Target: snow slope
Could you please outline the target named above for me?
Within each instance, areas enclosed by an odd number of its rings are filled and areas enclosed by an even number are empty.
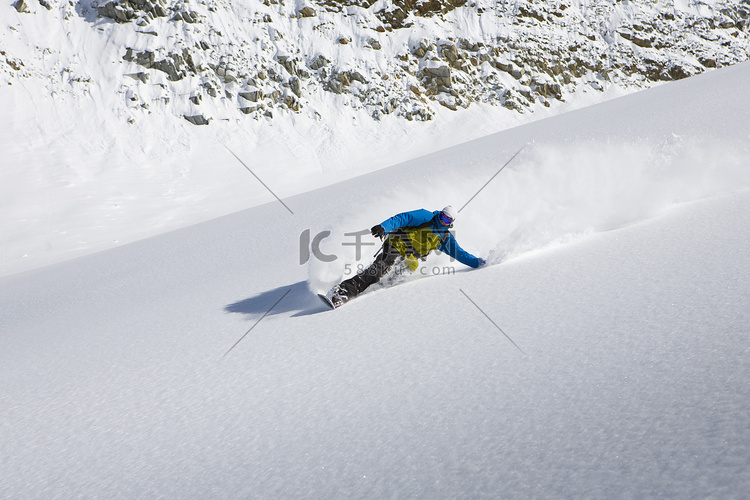
[[[745,421],[750,408],[748,332],[750,328],[750,199],[747,152],[750,67],[747,63],[524,126],[364,176],[284,200],[292,213],[276,202],[129,245],[46,268],[0,278],[0,432],[2,436],[0,494],[1,498],[152,497],[354,498],[602,497],[742,498],[750,488],[750,432]],[[400,210],[449,204],[462,208],[456,237],[467,250],[490,256],[494,266],[471,271],[438,255],[427,265],[439,275],[415,276],[390,289],[374,289],[336,312],[325,311],[308,289],[326,285],[354,259],[345,233],[361,230]],[[320,249],[339,258],[325,265],[313,259],[302,265],[301,234],[331,230]],[[465,204],[524,143],[523,152],[469,203]],[[368,263],[374,247],[364,247],[362,261]]]
[[[749,6],[740,2],[675,2],[588,0],[550,3],[484,0],[468,2],[292,2],[233,0],[136,0],[22,0],[0,4],[0,277],[113,247],[274,200],[225,149],[226,144],[283,198],[324,186],[514,126],[678,78],[747,60]],[[130,12],[131,22],[115,22],[113,11]],[[203,117],[210,126],[193,126],[184,117]],[[386,9],[409,16],[396,23]],[[317,11],[314,17],[299,17],[304,7]]]

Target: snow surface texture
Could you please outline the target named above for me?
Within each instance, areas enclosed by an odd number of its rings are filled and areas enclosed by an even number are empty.
[[[223,146],[228,145],[283,198],[336,182],[549,115],[580,107],[654,84],[653,78],[671,78],[747,59],[746,7],[736,3],[573,1],[554,4],[481,0],[433,17],[410,16],[411,27],[384,32],[376,13],[393,2],[378,1],[368,9],[334,2],[316,7],[315,18],[298,18],[296,14],[310,3],[213,0],[156,2],[168,10],[169,16],[120,24],[96,14],[118,3],[101,0],[28,0],[24,9],[16,1],[0,4],[0,275],[7,275],[119,245],[271,201],[273,197],[255,181]],[[461,58],[452,63],[451,89],[433,96],[423,74],[426,67],[447,67],[446,49],[453,47]],[[173,61],[180,67],[180,78],[136,62],[147,51],[159,62]],[[347,74],[348,90],[342,95],[323,90]],[[408,122],[405,115],[429,110],[431,122]],[[182,117],[206,115],[212,124],[206,127],[192,125]],[[260,89],[267,98],[253,103],[241,95]],[[199,13],[197,24],[174,19],[188,12]],[[319,54],[332,62],[314,71],[310,66]],[[143,2],[121,2],[121,6],[143,14]],[[640,47],[627,40],[646,37],[651,48]],[[184,59],[191,59],[189,75],[182,74]],[[727,7],[736,18],[727,29]],[[524,114],[503,107],[513,101]],[[368,84],[356,80],[351,72],[362,73]],[[460,111],[454,112],[437,103],[436,98]],[[260,107],[247,116],[243,106]]]
[[[709,79],[691,80],[688,93],[674,92],[674,85],[639,95],[637,101],[623,99],[513,129],[500,135],[501,140],[474,141],[448,151],[396,167],[399,173],[387,171],[384,175],[404,180],[391,185],[372,207],[355,199],[339,199],[339,206],[363,206],[325,228],[332,234],[320,244],[323,255],[336,254],[342,257],[332,263],[311,259],[311,289],[326,290],[341,274],[358,267],[351,232],[368,228],[397,212],[423,207],[434,211],[449,203],[462,210],[455,232],[459,242],[465,249],[489,256],[490,263],[498,263],[514,255],[597,231],[613,229],[659,213],[671,205],[750,186],[748,155],[750,134],[743,115],[746,108],[729,97],[740,90]],[[523,150],[491,184],[482,188],[521,146]],[[427,268],[437,261],[429,258]]]
[[[226,149],[227,145],[282,198],[426,154],[437,148],[456,144],[541,117],[544,112],[523,116],[509,110],[476,106],[459,114],[437,106],[441,119],[425,124],[387,116],[379,122],[351,120],[348,108],[337,102],[330,103],[330,125],[310,117],[280,114],[273,121],[244,119],[241,124],[219,121],[200,128],[166,113],[154,113],[134,126],[126,121],[125,96],[117,91],[120,74],[112,74],[109,68],[85,57],[77,64],[86,65],[85,72],[64,66],[74,54],[99,55],[104,60],[120,60],[119,52],[132,40],[116,38],[99,39],[85,20],[73,17],[63,25],[42,17],[24,17],[21,41],[12,36],[2,41],[30,61],[36,61],[40,73],[59,75],[61,80],[23,79],[0,90],[2,169],[0,173],[0,275],[11,274],[115,246],[272,201],[274,197],[258,184]],[[614,87],[607,92],[583,94],[548,113],[552,113],[600,101],[624,93]],[[84,90],[68,83],[84,77],[80,73],[92,76]],[[40,42],[60,50],[50,54],[35,47]],[[10,5],[1,7],[18,16]]]
[[[0,470],[0,498],[560,498],[743,498],[750,489],[750,350],[747,339],[750,328],[750,199],[747,156],[750,65],[744,64],[528,125],[377,172],[284,200],[294,214],[276,202],[129,245],[46,268],[0,278]],[[392,288],[370,291],[337,311],[326,311],[307,286],[329,268],[311,262],[300,266],[300,234],[332,228],[326,251],[345,253],[332,242],[338,232],[364,229],[399,210],[464,203],[525,143],[526,149],[460,213],[456,235],[463,246],[482,255],[492,251],[494,266],[410,280]],[[503,331],[528,355],[512,346]]]

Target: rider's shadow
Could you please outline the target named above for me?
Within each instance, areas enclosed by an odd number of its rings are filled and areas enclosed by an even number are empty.
[[[327,309],[309,289],[305,280],[297,283],[276,288],[225,306],[225,311],[232,313],[237,313],[256,316],[261,315],[273,315],[289,313],[293,316],[302,316],[317,313]]]

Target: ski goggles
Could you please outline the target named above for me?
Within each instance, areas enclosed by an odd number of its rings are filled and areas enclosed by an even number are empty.
[[[441,212],[438,216],[438,218],[441,224],[445,226],[449,226],[453,223],[453,219],[452,219],[443,212]]]

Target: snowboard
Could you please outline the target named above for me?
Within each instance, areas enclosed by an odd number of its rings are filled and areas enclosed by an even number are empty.
[[[335,304],[332,298],[334,294],[334,290],[333,289],[327,293],[329,294],[323,294],[317,293],[318,297],[331,309],[335,309],[339,307],[348,301],[348,298]]]
[[[329,299],[326,295],[318,293],[317,295],[325,305],[331,309],[335,309],[336,307]]]

